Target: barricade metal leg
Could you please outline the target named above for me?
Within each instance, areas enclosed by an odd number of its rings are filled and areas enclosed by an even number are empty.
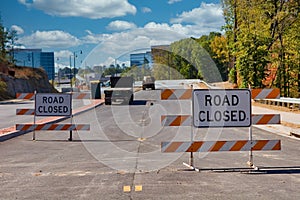
[[[72,141],[72,130],[70,130],[70,131],[69,139],[67,140]]]
[[[192,151],[190,154],[190,166],[194,167],[193,153]],[[191,122],[191,145],[193,142],[193,126]],[[192,120],[191,121],[192,123]]]
[[[32,140],[35,141],[35,133],[36,121],[36,117],[34,113],[34,125],[33,136]]]
[[[193,157],[193,152],[191,152],[190,157],[190,166],[192,166],[193,168],[194,164]]]
[[[191,115],[191,143],[193,143],[193,118]],[[190,157],[190,166],[194,167],[193,152],[191,152]],[[191,85],[191,89],[193,89],[193,85]]]
[[[35,134],[36,120],[36,114],[34,111],[34,126],[33,135],[33,139],[31,140],[35,141]],[[34,100],[36,103],[36,93],[37,93],[35,89],[34,94]],[[36,108],[33,109],[36,110]]]
[[[251,150],[249,152],[249,159],[248,164],[251,168],[253,165],[253,156],[252,147]],[[251,142],[251,146],[252,144],[252,124],[249,128],[249,139]]]
[[[71,111],[71,115],[70,122],[71,120],[71,125],[73,125],[73,118],[72,109]],[[67,140],[72,141],[72,130],[70,130],[69,139]]]
[[[249,161],[247,163],[249,166],[250,167],[256,170],[259,170],[257,169],[259,168],[254,165],[253,156],[252,146],[251,149],[249,152]],[[249,128],[249,139],[251,142],[251,146],[253,145],[252,130],[252,124]]]
[[[183,165],[184,165],[193,170],[200,172],[200,170],[199,169],[194,167],[194,159],[193,152],[190,152],[190,160],[189,164],[188,164],[184,162],[183,161]],[[193,144],[193,135],[194,137],[193,130],[193,116],[191,116],[191,121],[190,119],[191,123],[190,125],[191,127],[191,144]],[[193,85],[191,85],[191,89],[193,89]]]

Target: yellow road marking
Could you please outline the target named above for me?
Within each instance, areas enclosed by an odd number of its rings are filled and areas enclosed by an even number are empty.
[[[130,192],[131,191],[131,187],[129,186],[123,186],[123,192]]]
[[[138,191],[142,191],[142,185],[136,185],[135,187],[135,191],[138,192]]]

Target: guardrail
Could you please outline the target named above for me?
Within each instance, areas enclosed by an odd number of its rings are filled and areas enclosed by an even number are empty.
[[[300,111],[300,98],[292,98],[282,97],[278,99],[262,99],[254,100],[257,102],[269,105],[285,107],[292,109],[297,109],[297,107]]]

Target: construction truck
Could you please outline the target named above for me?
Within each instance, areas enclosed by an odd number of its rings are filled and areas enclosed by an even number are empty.
[[[150,89],[155,90],[155,81],[154,77],[150,76],[144,76],[142,84],[143,91],[144,90],[148,89],[146,88],[152,88]]]
[[[110,82],[111,88],[107,89],[104,90],[105,98],[105,105],[110,105],[113,103],[111,102],[116,102],[124,104],[131,105],[133,102],[134,96],[133,85],[134,81],[132,77],[110,77]]]

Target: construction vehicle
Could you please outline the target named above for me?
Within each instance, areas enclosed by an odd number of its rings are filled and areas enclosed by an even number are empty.
[[[110,77],[110,80],[111,88],[107,89],[104,90],[105,98],[105,105],[111,105],[113,101],[114,102],[118,102],[124,104],[131,105],[133,102],[134,97],[133,86],[134,81],[132,77]]]
[[[154,77],[150,76],[144,76],[142,84],[143,91],[144,90],[148,89],[146,88],[152,88],[150,89],[155,90],[155,81]]]

